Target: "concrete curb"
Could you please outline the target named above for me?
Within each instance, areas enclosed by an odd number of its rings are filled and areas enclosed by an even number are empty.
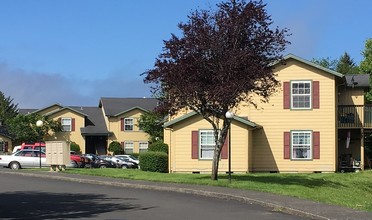
[[[18,172],[14,172],[2,171],[2,173],[34,177],[54,179],[57,180],[63,180],[73,182],[93,184],[120,187],[151,190],[164,191],[183,193],[215,198],[223,199],[228,200],[233,200],[249,204],[257,204],[263,206],[272,208],[274,212],[275,211],[299,216],[306,217],[313,219],[326,220],[331,220],[329,218],[315,214],[300,210],[291,208],[257,199],[251,198],[244,196],[239,196],[228,193],[215,192],[211,191],[196,189],[180,187],[160,186],[159,183],[153,183],[152,185],[144,184],[121,182],[124,179],[117,179],[107,178],[107,180],[97,180],[98,178],[103,179],[107,177],[89,176],[82,175],[76,174],[62,174],[65,175],[74,175],[82,178],[75,178],[63,176],[57,176],[53,174],[59,174],[51,171],[48,175],[40,173]],[[91,178],[97,178],[95,179],[88,179]]]

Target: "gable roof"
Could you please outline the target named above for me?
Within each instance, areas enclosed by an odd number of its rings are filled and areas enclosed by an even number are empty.
[[[284,56],[282,60],[279,60],[274,62],[269,66],[274,66],[278,64],[283,64],[283,61],[286,61],[290,59],[293,59],[297,61],[308,65],[326,72],[332,75],[342,78],[344,77],[344,75],[340,73],[335,71],[321,66],[307,60],[292,54],[287,54],[289,55]]]
[[[44,115],[48,116],[56,113],[59,112],[66,110],[68,110],[72,112],[74,112],[80,115],[85,116],[89,116],[85,114],[81,111],[76,109],[84,108],[82,107],[73,108],[71,107],[62,107],[62,108],[49,112],[46,114]]]
[[[80,128],[81,134],[84,135],[110,135],[113,133],[108,131],[103,114],[102,113],[102,109],[98,107],[80,107],[74,106],[76,107],[71,107],[69,108],[79,112],[87,116],[85,120],[85,127]]]
[[[49,106],[39,109],[37,109],[34,111],[29,113],[37,113],[52,107],[55,106],[60,107],[58,108],[62,108],[65,107],[57,103],[56,103],[54,104],[53,104]]]
[[[175,124],[182,121],[192,117],[196,115],[200,115],[196,112],[194,111],[192,112],[191,112],[175,119],[168,122],[164,123],[163,127],[170,127]],[[242,123],[253,128],[260,128],[261,126],[251,121],[246,118],[237,116],[234,116],[233,119]]]
[[[101,98],[99,105],[99,107],[103,107],[105,111],[106,116],[111,117],[109,116],[114,116],[114,117],[131,110],[134,109],[141,109],[145,111],[150,111],[154,110],[157,105],[157,99],[153,98]]]

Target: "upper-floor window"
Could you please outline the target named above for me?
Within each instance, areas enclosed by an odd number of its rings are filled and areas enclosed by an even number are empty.
[[[134,129],[134,119],[132,118],[125,118],[124,121],[124,130],[127,131],[133,131]]]
[[[200,130],[199,133],[199,145],[200,159],[213,159],[213,156],[215,145],[214,131],[212,130]]]
[[[61,124],[64,132],[65,131],[72,131],[72,119],[70,118],[61,118]]]
[[[312,101],[311,93],[312,95],[311,86],[311,82],[309,81],[292,81],[291,84],[291,104],[292,104],[291,108],[294,109],[311,109],[311,99]]]
[[[310,131],[292,131],[291,133],[292,153],[292,159],[312,159],[311,149],[312,143],[312,132]]]

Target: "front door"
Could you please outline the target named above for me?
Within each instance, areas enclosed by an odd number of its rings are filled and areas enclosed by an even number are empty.
[[[105,155],[107,152],[107,136],[86,136],[86,143],[85,150],[86,148],[86,153],[90,153],[100,155]]]

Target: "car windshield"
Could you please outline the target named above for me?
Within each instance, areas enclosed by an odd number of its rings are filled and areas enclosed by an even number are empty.
[[[137,160],[137,158],[131,155],[129,155],[130,158],[136,160]]]

